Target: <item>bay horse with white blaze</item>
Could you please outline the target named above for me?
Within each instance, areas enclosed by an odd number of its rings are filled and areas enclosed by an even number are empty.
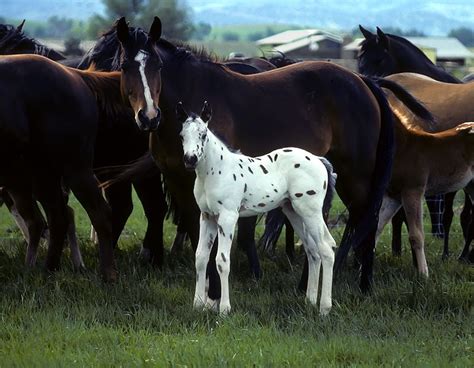
[[[298,234],[303,240],[309,264],[309,274],[306,295],[311,304],[316,305],[317,301],[320,267],[322,262],[323,274],[320,309],[322,315],[328,314],[332,306],[331,295],[335,243],[324,221],[323,212],[328,212],[335,189],[336,176],[329,161],[297,148],[285,148],[276,150],[259,157],[252,157],[233,152],[207,127],[212,115],[211,106],[205,101],[200,117],[194,114],[188,115],[180,102],[176,107],[177,118],[182,124],[181,136],[182,140],[185,167],[196,172],[194,195],[201,212],[199,241],[196,253],[196,286],[194,300],[194,308],[201,308],[210,303],[205,292],[206,269],[216,236],[218,236],[218,248],[216,261],[222,288],[219,310],[221,314],[228,314],[231,308],[229,294],[230,252],[236,223],[239,217],[253,216],[281,207]]]
[[[151,139],[151,150],[162,171],[169,188],[188,216],[188,232],[194,245],[198,243],[199,211],[192,194],[194,175],[186,171],[182,162],[182,147],[179,136],[180,126],[173,109],[180,100],[191,110],[198,111],[203,97],[214,106],[214,117],[209,127],[228,141],[230,146],[238,148],[247,155],[255,156],[286,146],[299,147],[319,156],[327,155],[338,172],[337,191],[349,210],[349,218],[343,238],[343,244],[353,245],[362,264],[361,289],[368,290],[372,279],[373,253],[378,212],[385,189],[390,177],[393,148],[392,113],[382,91],[374,83],[332,63],[322,62],[304,62],[258,74],[242,75],[231,71],[224,65],[211,59],[207,54],[195,52],[187,46],[176,46],[162,39],[154,42],[144,33],[131,33],[123,17],[117,24],[117,35],[122,44],[122,90],[135,97],[131,101],[138,125],[147,130],[156,130]],[[421,106],[411,99],[413,111]],[[144,93],[150,90],[153,103]],[[395,93],[407,94],[401,88]],[[160,21],[155,17],[154,25]],[[249,236],[253,239],[253,231]]]

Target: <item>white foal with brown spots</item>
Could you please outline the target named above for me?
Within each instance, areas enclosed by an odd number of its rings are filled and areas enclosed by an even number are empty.
[[[193,114],[188,116],[180,102],[177,107],[178,120],[183,122],[181,134],[183,145],[185,167],[196,171],[194,194],[201,212],[199,241],[196,253],[196,286],[194,300],[194,308],[204,308],[208,302],[205,289],[206,277],[206,269],[214,240],[218,235],[218,248],[216,262],[221,282],[221,295],[219,310],[221,314],[226,314],[231,310],[228,279],[230,268],[230,253],[235,226],[239,217],[254,216],[281,206],[298,235],[303,241],[309,264],[309,275],[306,295],[311,304],[316,305],[317,300],[320,266],[322,262],[323,274],[320,307],[320,314],[325,315],[330,311],[332,304],[332,285],[335,242],[330,233],[323,218],[323,211],[328,211],[335,187],[336,174],[333,173],[332,166],[326,159],[318,157],[298,148],[287,148],[276,150],[266,155],[255,158],[232,152],[208,128],[207,123],[211,117],[211,109],[206,101],[200,116]]]

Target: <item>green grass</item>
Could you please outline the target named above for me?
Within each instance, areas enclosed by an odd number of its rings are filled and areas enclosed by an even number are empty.
[[[303,296],[295,288],[300,275],[302,255],[296,265],[289,265],[280,246],[275,261],[262,257],[264,274],[262,280],[256,282],[250,277],[245,256],[238,249],[233,252],[231,279],[231,299],[233,310],[229,317],[222,318],[211,312],[197,312],[191,308],[194,288],[193,255],[188,248],[181,260],[168,260],[164,271],[159,271],[140,263],[137,256],[144,225],[143,213],[137,208],[127,226],[117,256],[120,278],[115,285],[105,285],[99,280],[96,248],[87,240],[88,224],[82,210],[78,210],[80,239],[88,271],[74,274],[65,251],[62,270],[52,275],[44,272],[40,266],[32,270],[24,270],[23,261],[26,247],[14,229],[5,208],[0,209],[0,257],[0,366],[52,367],[57,366],[175,366],[205,367],[214,366],[356,366],[457,367],[472,366],[474,357],[473,344],[474,311],[473,306],[474,268],[459,263],[453,258],[445,262],[440,261],[441,242],[428,235],[426,245],[431,275],[429,280],[420,279],[412,267],[410,254],[405,247],[403,258],[397,259],[390,255],[387,231],[378,247],[375,268],[376,285],[372,296],[361,295],[357,288],[357,272],[350,266],[334,283],[334,307],[329,317],[321,319],[316,309],[306,304]],[[451,240],[453,252],[460,251],[461,239],[457,223],[456,233]],[[168,247],[173,239],[173,226],[168,225],[166,240]],[[333,213],[340,211],[342,206],[336,202]],[[340,230],[333,230],[335,237],[340,239]],[[45,252],[42,248],[39,259],[44,260]]]

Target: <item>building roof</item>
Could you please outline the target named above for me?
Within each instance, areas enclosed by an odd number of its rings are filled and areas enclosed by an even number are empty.
[[[316,44],[321,41],[327,39],[329,39],[335,42],[342,43],[342,40],[341,42],[335,41],[325,35],[314,35],[292,42],[276,46],[273,49],[276,51],[284,54],[301,48],[309,46],[308,47],[312,44]]]
[[[436,58],[474,58],[474,54],[461,43],[458,39],[451,37],[407,37],[405,38],[418,47],[436,49]],[[358,38],[343,47],[344,50],[349,51],[356,51],[360,49],[360,44],[365,38]]]
[[[261,46],[264,45],[281,45],[291,43],[311,36],[320,35],[324,35],[328,38],[338,42],[342,43],[342,38],[332,33],[316,29],[305,29],[301,30],[290,30],[279,33],[259,40],[256,43]]]

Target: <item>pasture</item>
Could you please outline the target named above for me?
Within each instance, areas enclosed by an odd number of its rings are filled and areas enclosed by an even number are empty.
[[[68,249],[63,256],[61,271],[49,275],[39,266],[32,270],[24,270],[25,245],[4,206],[0,208],[0,366],[254,366],[365,366],[454,367],[471,366],[474,358],[473,330],[474,322],[474,267],[458,263],[455,257],[462,248],[462,237],[456,215],[451,241],[453,254],[447,262],[441,262],[441,241],[427,234],[426,241],[427,257],[431,272],[429,280],[420,279],[412,264],[405,233],[403,257],[398,259],[391,256],[389,229],[385,230],[376,252],[374,292],[367,297],[358,292],[357,272],[352,268],[350,259],[344,272],[335,281],[333,291],[333,309],[328,317],[320,317],[317,309],[305,304],[304,295],[296,290],[302,266],[302,252],[296,266],[287,263],[282,243],[274,259],[262,257],[263,279],[257,282],[250,277],[246,257],[237,249],[233,250],[231,281],[232,313],[223,319],[213,312],[197,312],[192,309],[194,286],[194,256],[188,247],[180,261],[168,257],[164,270],[159,271],[141,263],[137,257],[145,223],[141,207],[137,206],[121,238],[117,259],[120,276],[118,282],[112,285],[103,283],[99,277],[97,250],[88,240],[89,224],[84,211],[72,200],[76,212],[79,236],[87,269],[84,273],[74,273],[68,259]],[[168,222],[165,235],[167,249],[171,245],[175,228]],[[336,199],[331,214],[332,219],[342,212],[342,204]],[[331,232],[338,243],[343,230],[336,228]],[[39,254],[40,264],[45,258],[45,248]]]

